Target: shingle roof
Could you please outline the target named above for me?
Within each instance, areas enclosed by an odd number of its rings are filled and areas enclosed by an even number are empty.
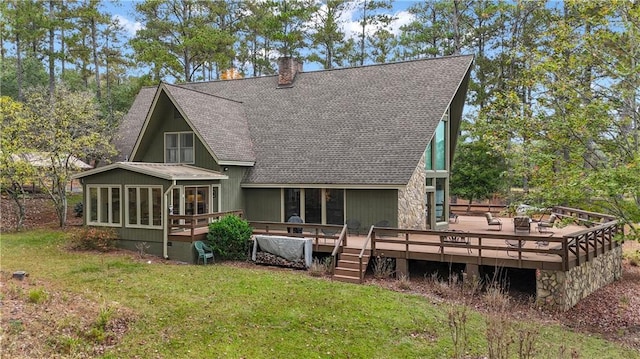
[[[133,149],[150,107],[152,103],[158,87],[143,87],[139,92],[127,114],[124,117],[114,137],[113,141],[114,145],[119,152],[115,159],[117,161],[123,161],[128,159]]]
[[[442,117],[470,69],[473,56],[448,57],[297,74],[292,88],[277,88],[277,76],[187,84],[179,86],[242,102],[251,141],[241,138],[236,140],[241,147],[253,146],[255,154],[255,166],[248,171],[243,183],[252,184],[353,184],[403,185],[407,183]]]
[[[205,145],[209,147],[219,161],[235,161],[252,162],[256,160],[242,103],[235,101],[211,95],[183,87],[163,84],[164,87],[188,120],[203,139]]]

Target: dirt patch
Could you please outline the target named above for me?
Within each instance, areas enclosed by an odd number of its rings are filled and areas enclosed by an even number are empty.
[[[30,230],[40,228],[59,228],[59,223],[58,216],[56,215],[52,201],[48,196],[41,194],[36,194],[29,198],[26,202],[25,210],[26,214],[23,230]],[[14,232],[17,223],[16,206],[15,202],[3,195],[0,199],[0,233]],[[67,226],[82,225],[82,218],[75,217],[72,206],[67,209]]]
[[[134,313],[118,303],[100,304],[76,294],[59,289],[44,281],[31,280],[28,276],[22,280],[12,279],[12,273],[0,272],[0,292],[2,296],[2,304],[0,308],[2,333],[1,350],[3,356],[14,358],[38,358],[66,356],[71,357],[95,357],[103,354],[107,349],[116,345],[124,336],[135,317]]]

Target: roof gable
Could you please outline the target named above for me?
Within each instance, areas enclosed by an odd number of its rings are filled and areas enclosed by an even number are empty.
[[[243,108],[242,103],[174,85],[162,84],[163,88],[169,95],[175,105],[212,154],[218,163],[227,161],[254,162],[255,156],[246,118]]]

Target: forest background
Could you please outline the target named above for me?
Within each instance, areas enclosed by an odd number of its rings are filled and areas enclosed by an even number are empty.
[[[640,2],[627,0],[587,1],[376,1],[372,0],[228,1],[158,0],[123,2],[92,0],[9,0],[0,3],[0,108],[2,112],[2,139],[0,157],[3,187],[19,207],[25,181],[46,181],[63,223],[66,204],[64,189],[71,173],[72,156],[94,163],[107,160],[114,152],[109,140],[141,87],[165,82],[177,83],[272,75],[279,56],[294,56],[303,59],[306,71],[376,64],[472,53],[475,58],[461,136],[453,165],[451,188],[454,195],[473,201],[499,194],[511,203],[526,202],[540,207],[567,205],[613,214],[629,224],[636,239],[635,223],[640,222],[640,114]],[[51,159],[49,168],[35,168],[15,159],[15,154],[46,153]]]

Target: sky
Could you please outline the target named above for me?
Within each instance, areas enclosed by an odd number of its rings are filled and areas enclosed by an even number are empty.
[[[129,37],[133,37],[138,29],[142,28],[142,24],[134,19],[135,4],[140,1],[130,0],[122,0],[119,4],[111,1],[106,0],[104,3],[104,9],[111,14],[111,18],[117,18],[125,29]],[[393,4],[393,12],[397,18],[391,26],[393,32],[399,31],[399,27],[412,21],[412,16],[406,11],[408,7],[419,1],[416,0],[396,0]],[[359,30],[359,24],[354,18],[355,13],[351,13],[351,18],[345,18],[346,22],[344,29],[346,34],[350,34],[355,31]]]
[[[125,37],[123,43],[134,37],[137,31],[143,28],[144,25],[135,19],[135,5],[142,1],[136,0],[122,0],[118,2],[107,0],[103,0],[102,5],[102,9],[111,16],[112,20],[116,18],[125,31]],[[412,5],[418,2],[417,0],[397,0],[393,2],[393,9],[389,11],[395,16],[396,20],[394,20],[389,28],[390,31],[397,35],[399,34],[401,26],[409,23],[413,20],[413,16],[406,10]],[[357,19],[358,13],[356,9],[345,13],[342,18],[344,24],[342,30],[349,37],[355,37],[357,33],[361,31],[360,25]],[[321,70],[323,66],[319,63],[309,63],[304,64],[305,71],[312,71]],[[376,30],[370,26],[366,31],[371,33]],[[125,52],[130,53],[131,49],[126,49]],[[139,70],[144,72],[143,68]]]
[[[135,19],[135,4],[141,1],[129,0],[123,0],[117,3],[107,0],[103,2],[103,9],[110,14],[112,19],[117,19],[121,25],[125,30],[126,40],[130,39],[135,36],[136,31],[145,26]],[[393,9],[390,11],[395,15],[396,19],[390,26],[390,30],[397,35],[401,26],[409,23],[413,20],[413,16],[406,10],[412,5],[419,1],[399,0],[393,2]],[[342,19],[344,22],[343,30],[348,37],[353,37],[360,29],[360,25],[357,20],[357,13],[355,10],[345,14]],[[305,64],[305,69],[310,70],[321,69],[320,64]],[[375,29],[369,27],[368,32],[373,32]]]

